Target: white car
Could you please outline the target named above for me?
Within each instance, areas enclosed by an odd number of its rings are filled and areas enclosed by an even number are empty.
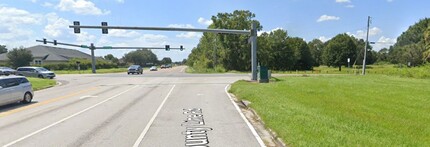
[[[150,69],[150,71],[157,71],[157,67],[156,66],[152,66]]]
[[[33,92],[31,83],[24,77],[22,76],[9,76],[7,77],[0,77],[0,105],[4,105],[19,102],[25,103],[29,103],[32,101],[34,93]]]

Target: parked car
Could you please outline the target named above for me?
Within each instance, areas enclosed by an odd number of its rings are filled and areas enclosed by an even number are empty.
[[[157,67],[156,66],[152,66],[150,69],[150,71],[157,71]]]
[[[16,70],[13,69],[8,67],[0,67],[0,75],[4,75],[9,76],[7,75],[12,75],[16,74]]]
[[[19,76],[10,76],[6,77],[0,77],[0,105],[4,105],[18,102],[29,103],[32,101],[34,94],[32,90],[32,86],[30,82],[25,78],[27,77]]]
[[[168,67],[165,65],[160,65],[162,66],[159,68],[163,69]]]
[[[49,78],[52,79],[56,76],[54,72],[48,70],[42,67],[19,67],[17,70],[16,75],[24,76],[29,77]]]
[[[127,74],[131,74],[129,73],[133,74],[137,73],[138,74],[142,74],[143,72],[143,68],[139,65],[131,65],[128,69],[128,70]]]

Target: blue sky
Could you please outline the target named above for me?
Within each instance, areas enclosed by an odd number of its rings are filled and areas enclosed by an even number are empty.
[[[82,30],[82,34],[73,34],[73,30],[67,27],[76,19],[83,25],[100,25],[101,21],[106,21],[112,26],[144,26],[206,28],[211,23],[210,17],[220,12],[232,12],[236,10],[249,10],[256,14],[256,19],[260,21],[263,26],[263,31],[267,32],[278,28],[287,29],[289,36],[300,37],[308,41],[317,38],[325,41],[340,33],[347,33],[362,39],[365,35],[367,16],[372,16],[372,21],[370,35],[370,41],[378,42],[374,46],[375,50],[394,44],[397,37],[411,25],[426,17],[430,17],[430,1],[426,0],[313,0],[257,0],[253,1],[237,0],[218,0],[214,1],[202,0],[183,0],[179,1],[165,0],[95,0],[91,1],[85,0],[0,0],[0,44],[6,45],[10,48],[21,46],[26,47],[41,44],[34,41],[45,37],[49,40],[56,39],[60,42],[80,44],[88,44],[92,42],[99,46],[146,46],[161,47],[168,43],[171,47],[182,45],[188,49],[182,52],[174,51],[154,50],[159,59],[170,56],[174,61],[180,61],[188,56],[192,48],[196,46],[202,33],[146,31],[110,30],[108,35],[102,35],[100,30]],[[111,53],[118,57],[122,57],[127,52],[132,50],[96,50],[96,55],[101,56]],[[85,49],[78,49],[84,52],[90,52]]]

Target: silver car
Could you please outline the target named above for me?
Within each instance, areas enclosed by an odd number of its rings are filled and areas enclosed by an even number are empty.
[[[17,70],[16,75],[24,76],[29,77],[49,78],[52,79],[56,76],[54,72],[48,70],[42,67],[19,67]]]
[[[25,78],[27,77],[19,76],[9,76],[7,77],[0,77],[0,105],[4,105],[18,102],[29,103],[32,101],[34,93],[33,92],[31,83]]]
[[[0,75],[4,75],[9,76],[7,75],[12,75],[16,74],[16,70],[13,69],[8,67],[0,67]]]

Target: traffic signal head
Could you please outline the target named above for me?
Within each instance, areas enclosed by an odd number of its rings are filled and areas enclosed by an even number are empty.
[[[46,44],[47,44],[47,41],[44,37],[43,39],[43,43]]]
[[[54,40],[53,44],[56,45],[57,45],[57,40]]]
[[[75,27],[74,29],[74,33],[75,33],[79,34],[80,32],[80,28]],[[80,22],[79,21],[75,21],[73,22],[74,26],[80,26]]]
[[[165,45],[165,49],[166,51],[170,51],[170,45]]]
[[[102,28],[102,34],[108,34],[108,29],[106,28]],[[101,22],[101,25],[104,26],[108,26],[107,22]]]
[[[183,47],[184,46],[180,45],[180,51],[183,51]]]

